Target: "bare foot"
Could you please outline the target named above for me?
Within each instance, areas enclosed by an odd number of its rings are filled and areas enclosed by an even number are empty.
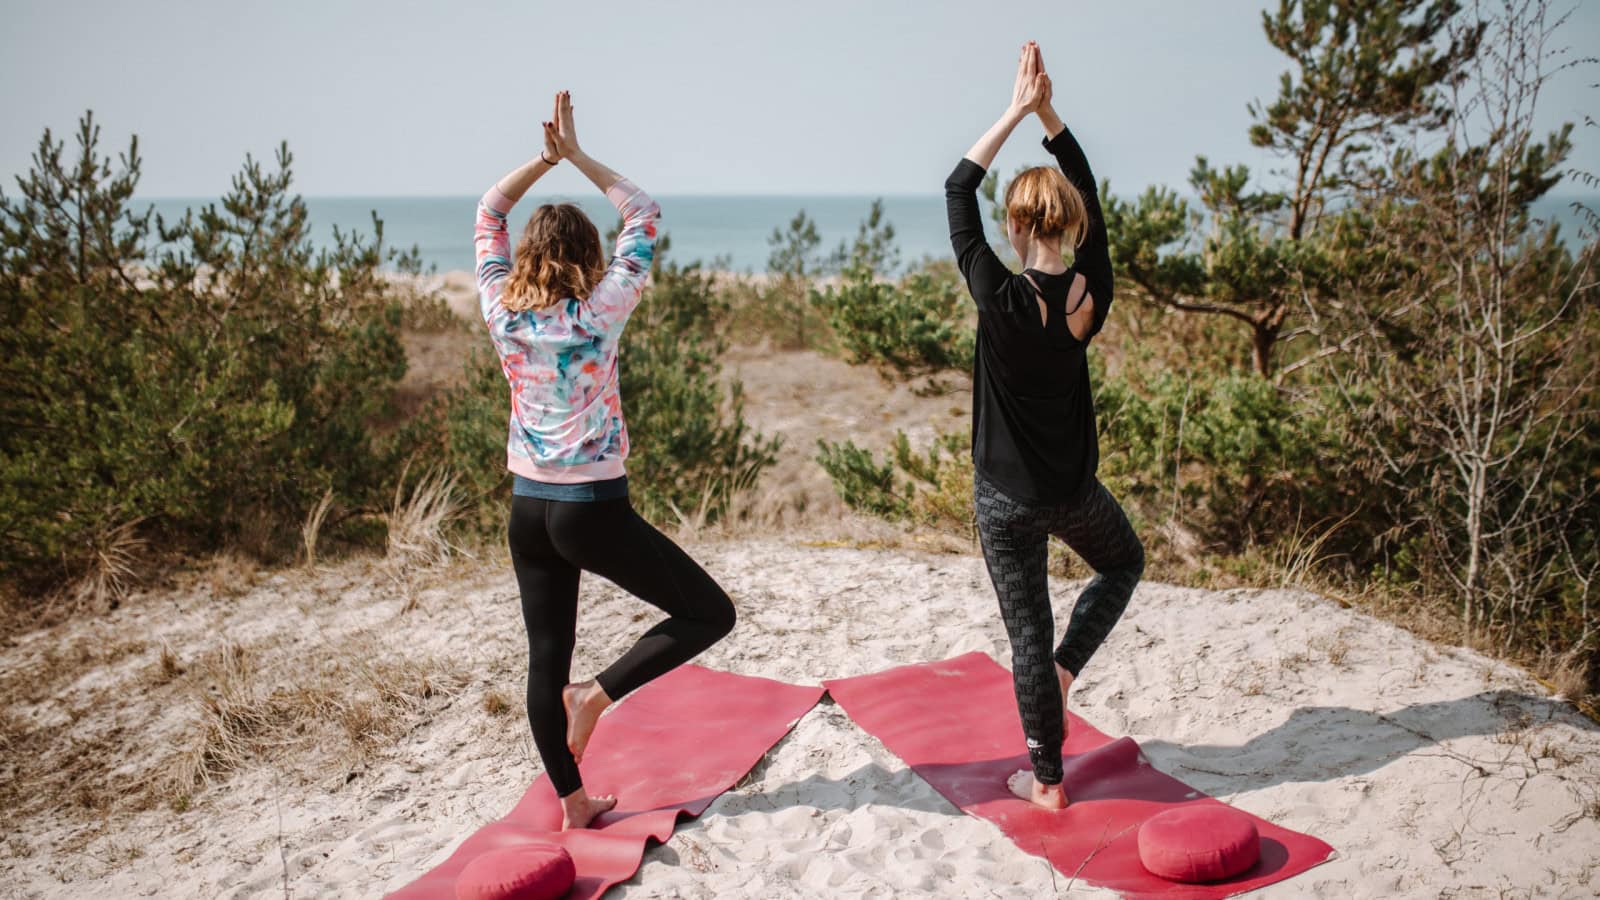
[[[560,799],[563,811],[562,830],[587,828],[597,816],[614,808],[617,802],[613,795],[590,797],[584,788],[580,787],[577,791]]]
[[[1047,785],[1037,782],[1030,770],[1020,770],[1007,779],[1007,785],[1011,792],[1020,798],[1046,809],[1059,810],[1066,808],[1069,802],[1061,784]]]
[[[1058,663],[1055,666],[1062,697],[1063,719],[1063,731],[1064,737],[1070,730],[1070,721],[1067,716],[1068,697],[1071,686],[1074,680],[1074,676]]]
[[[563,688],[562,697],[568,721],[567,743],[576,763],[581,762],[587,745],[600,715],[613,702],[595,680],[575,684],[570,684]]]

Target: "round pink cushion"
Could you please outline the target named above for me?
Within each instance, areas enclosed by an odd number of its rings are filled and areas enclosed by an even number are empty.
[[[462,871],[456,881],[456,900],[554,900],[566,894],[575,882],[576,870],[572,858],[564,848],[551,844],[533,844],[491,851],[476,857]]]
[[[1140,860],[1148,871],[1161,878],[1186,883],[1198,883],[1222,880],[1244,872],[1255,864],[1260,855],[1260,839],[1255,825],[1247,815],[1225,806],[1205,804],[1181,807],[1157,814],[1142,824],[1137,836]]]

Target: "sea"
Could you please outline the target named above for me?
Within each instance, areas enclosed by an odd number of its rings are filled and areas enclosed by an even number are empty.
[[[878,198],[867,195],[657,195],[662,211],[662,230],[671,238],[667,259],[683,264],[696,262],[725,271],[764,273],[771,250],[769,241],[775,229],[786,230],[790,221],[802,211],[814,222],[821,239],[819,253],[825,254],[853,239],[876,198],[882,200],[886,220],[893,226],[902,264],[912,264],[928,258],[948,258],[951,254],[942,195],[889,195]],[[374,213],[383,221],[385,244],[402,249],[416,248],[425,271],[470,271],[474,266],[472,236],[477,197],[420,197],[416,196],[332,197],[304,197],[315,244],[331,245],[334,228],[372,237]],[[582,196],[529,196],[511,214],[514,235],[537,202],[572,201],[585,210],[603,234],[619,221],[615,210],[598,194]],[[1579,247],[1580,214],[1570,207],[1575,200],[1600,211],[1600,196],[1551,195],[1535,206],[1538,215],[1558,220],[1568,246]],[[135,199],[140,208],[147,204],[169,220],[214,199],[168,197]],[[991,224],[990,240],[1002,238]]]

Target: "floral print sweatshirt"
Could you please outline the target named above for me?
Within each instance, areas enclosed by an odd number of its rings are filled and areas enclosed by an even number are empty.
[[[512,312],[501,303],[501,292],[512,268],[507,216],[514,203],[492,186],[479,202],[475,229],[476,270],[481,310],[511,389],[506,466],[514,473],[539,482],[572,483],[604,480],[622,476],[630,445],[618,387],[618,346],[626,322],[639,300],[652,264],[660,210],[655,201],[625,178],[605,192],[624,220],[608,270],[587,299],[569,298],[542,309]]]

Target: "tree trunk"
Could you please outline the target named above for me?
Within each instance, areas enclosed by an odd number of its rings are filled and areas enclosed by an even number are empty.
[[[1272,370],[1271,353],[1277,337],[1278,329],[1275,325],[1271,325],[1258,320],[1254,325],[1252,338],[1253,352],[1253,361],[1257,373],[1263,377],[1270,377]]]
[[[1251,318],[1253,329],[1253,360],[1257,373],[1265,378],[1270,378],[1273,369],[1272,352],[1288,313],[1288,306],[1279,302]]]
[[[1478,585],[1481,569],[1482,526],[1486,476],[1481,460],[1475,460],[1472,466],[1468,487],[1466,520],[1468,545],[1468,557],[1463,578],[1463,626],[1468,637],[1472,635],[1478,599]]]

